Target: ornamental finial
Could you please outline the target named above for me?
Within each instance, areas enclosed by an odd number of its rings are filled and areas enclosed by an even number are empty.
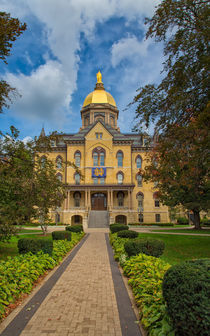
[[[100,71],[100,69],[96,75],[97,79],[97,83],[102,83],[102,75]]]

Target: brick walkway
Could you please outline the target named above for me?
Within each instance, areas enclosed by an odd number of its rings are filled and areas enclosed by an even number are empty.
[[[57,282],[39,308],[20,335],[23,336],[45,336],[49,335],[62,336],[74,336],[78,335],[99,336],[122,336],[120,322],[111,271],[104,233],[91,233],[66,270]]]

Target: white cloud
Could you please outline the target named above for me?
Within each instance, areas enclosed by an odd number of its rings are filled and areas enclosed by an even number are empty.
[[[115,67],[123,60],[125,59],[129,60],[133,62],[135,61],[136,57],[139,59],[139,57],[148,55],[147,54],[149,44],[149,40],[144,40],[140,42],[138,40],[135,36],[129,36],[131,37],[123,38],[117,42],[112,45],[111,54],[111,58],[112,66]]]
[[[32,119],[38,118],[42,120],[50,119],[55,122],[59,123],[65,120],[65,114],[69,106],[70,100],[69,92],[72,88],[71,79],[67,77],[62,65],[58,62],[49,60],[45,64],[40,66],[37,70],[33,71],[29,77],[23,74],[16,75],[9,73],[5,79],[9,82],[11,86],[16,87],[22,97],[18,99],[15,104],[15,109],[19,115]]]
[[[25,137],[24,137],[22,141],[23,141],[24,144],[26,144],[34,139],[31,138],[33,137],[27,136]]]

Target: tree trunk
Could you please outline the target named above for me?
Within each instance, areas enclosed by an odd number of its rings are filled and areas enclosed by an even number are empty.
[[[198,210],[193,210],[194,220],[195,229],[199,230],[200,228],[201,230],[200,221],[200,214]]]

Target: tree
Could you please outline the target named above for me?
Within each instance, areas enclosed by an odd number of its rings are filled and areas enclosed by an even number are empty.
[[[160,135],[158,142],[154,146],[153,150],[148,155],[148,164],[145,168],[143,174],[144,179],[156,182],[157,194],[162,203],[170,207],[181,205],[188,210],[193,212],[195,228],[200,230],[200,211],[207,211],[210,206],[210,191],[209,168],[209,160],[208,155],[209,151],[210,137],[207,129],[199,129],[195,121],[193,121],[187,126],[181,126],[176,124],[169,126],[164,135]]]
[[[0,240],[9,239],[11,234],[15,232],[14,224],[21,225],[26,223],[33,219],[42,219],[47,220],[49,209],[60,205],[65,196],[63,183],[58,180],[54,167],[54,163],[46,157],[45,163],[43,166],[40,154],[38,154],[50,149],[50,139],[56,135],[39,138],[26,144],[18,139],[18,131],[13,127],[11,127],[11,134],[4,135],[0,143]],[[46,225],[43,230],[46,232]]]
[[[137,103],[136,114],[136,118],[138,121],[138,128],[144,125],[148,127],[151,123],[155,124],[156,128],[163,131],[170,123],[188,124],[192,118],[202,119],[204,126],[208,118],[209,108],[209,89],[208,91],[210,54],[209,45],[209,1],[201,0],[163,0],[158,6],[154,15],[151,19],[146,18],[146,24],[149,25],[146,38],[154,37],[156,41],[164,41],[164,54],[166,58],[164,65],[163,71],[166,75],[159,85],[149,84],[144,87],[139,89],[139,93],[134,98],[133,103]]]
[[[12,18],[11,19],[10,14],[4,12],[0,12],[0,28],[1,26],[0,33],[0,59],[2,59],[5,64],[7,64],[6,57],[7,57],[11,54],[11,50],[12,46],[15,41],[26,29],[26,24],[21,24],[19,20],[16,18]],[[0,82],[0,113],[2,113],[3,106],[4,107],[8,107],[8,101],[12,102],[12,100],[11,96],[17,94],[17,91],[9,85],[6,81],[2,80]]]

